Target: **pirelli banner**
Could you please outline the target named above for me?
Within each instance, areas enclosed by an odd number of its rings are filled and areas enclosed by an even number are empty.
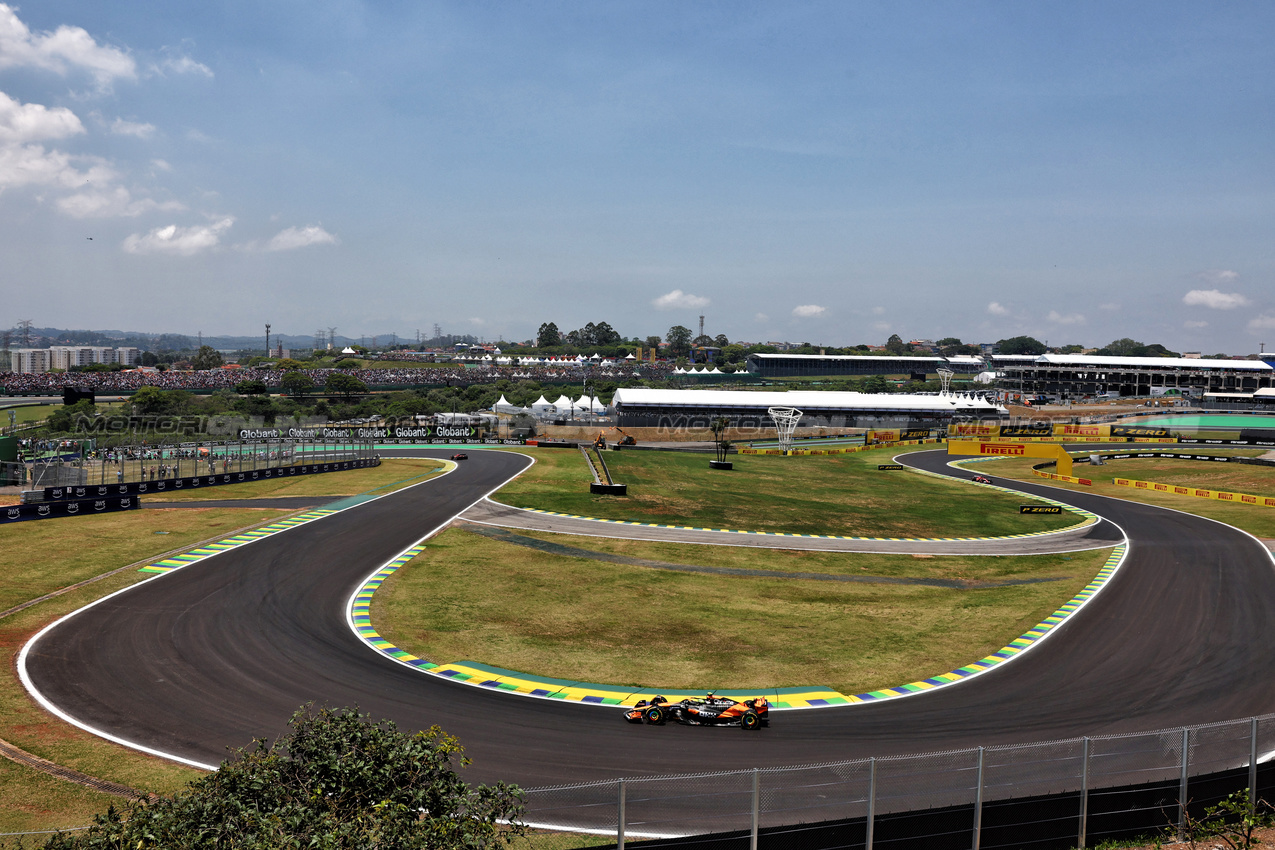
[[[140,500],[134,496],[118,496],[114,497],[64,500],[59,502],[8,506],[0,507],[0,524],[31,520],[90,515],[136,509],[140,506]]]
[[[1219,491],[1122,478],[1113,478],[1113,484],[1143,490],[1204,498],[1227,502],[1270,507],[1275,507],[1275,497],[1260,496],[1248,494]]]
[[[1027,438],[1045,438],[1053,436],[1053,426],[1047,423],[1040,424],[1016,425],[1001,426],[999,436],[1006,439]]]
[[[1029,457],[1055,459],[1057,475],[1072,476],[1072,459],[1060,445],[1032,443],[1014,443],[967,441],[948,441],[948,455],[970,455],[988,457]]]
[[[995,438],[1000,436],[1001,428],[1000,424],[963,423],[954,423],[948,426],[949,437]]]
[[[930,437],[929,429],[888,429],[884,430],[870,430],[866,432],[865,436],[867,443],[894,443],[913,440],[924,440]]]
[[[1108,438],[1113,436],[1111,426],[1105,425],[1059,424],[1054,424],[1053,429],[1053,435],[1060,437],[1083,438]]]
[[[1151,439],[1170,439],[1173,435],[1169,429],[1125,426],[1111,426],[1111,435],[1117,437]]]

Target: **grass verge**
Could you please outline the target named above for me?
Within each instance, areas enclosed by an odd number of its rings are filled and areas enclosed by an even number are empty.
[[[606,452],[606,460],[616,481],[628,484],[628,497],[598,496],[588,493],[591,476],[579,452],[538,451],[535,466],[497,493],[497,500],[518,507],[529,507],[580,515],[717,528],[810,534],[894,537],[1001,536],[1062,528],[1077,523],[1075,515],[1019,515],[1020,497],[904,471],[878,471],[877,467],[899,453],[898,448],[844,455],[798,457],[742,456],[733,458],[734,471],[710,471],[707,455],[678,452],[638,451]]]
[[[947,557],[777,552],[555,536],[555,543],[677,563],[861,575],[962,577],[968,580],[1050,578],[1054,581],[973,590],[918,586],[692,574],[554,555],[498,541],[456,527],[435,538],[424,552],[385,583],[374,598],[372,615],[378,631],[397,646],[437,662],[471,660],[540,675],[600,683],[683,688],[738,688],[824,685],[856,694],[946,672],[1000,648],[1057,609],[1091,580],[1110,553],[1106,550],[1051,556]]]
[[[1121,460],[1109,460],[1099,467],[1077,464],[1072,475],[1091,479],[1094,485],[1086,486],[1042,479],[1033,475],[1032,465],[1040,460],[1006,459],[972,464],[968,468],[996,475],[1169,508],[1221,521],[1263,538],[1275,538],[1275,509],[1261,506],[1221,502],[1215,500],[1135,489],[1113,484],[1111,478],[1118,477],[1169,484],[1267,496],[1275,495],[1275,468],[1255,465],[1159,458],[1132,458]]]

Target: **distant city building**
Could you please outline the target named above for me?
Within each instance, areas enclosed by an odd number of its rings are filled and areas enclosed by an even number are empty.
[[[94,364],[112,364],[119,363],[127,367],[136,366],[140,361],[140,350],[133,347],[116,348],[96,346],[53,346],[46,349],[13,349],[11,360],[11,371],[16,373],[37,374],[57,369],[65,371]]]
[[[12,370],[17,373],[36,374],[47,373],[50,369],[50,353],[48,349],[13,349],[12,354]]]

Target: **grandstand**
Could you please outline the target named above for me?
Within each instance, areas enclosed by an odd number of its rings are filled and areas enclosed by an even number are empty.
[[[1234,360],[1046,354],[1038,356],[994,356],[990,359],[1002,389],[1016,390],[1026,395],[1054,395],[1064,398],[1117,394],[1121,396],[1143,396],[1178,394],[1201,398],[1207,393],[1249,393],[1275,385],[1275,369],[1271,364],[1258,360]]]
[[[976,374],[984,369],[982,359],[965,356],[948,358],[935,356],[855,355],[805,355],[804,354],[749,354],[746,360],[746,371],[761,377],[814,377],[880,375],[908,375],[920,380],[936,373],[938,368],[945,367],[962,374]]]
[[[874,394],[847,392],[794,391],[790,392],[722,390],[673,390],[634,388],[620,388],[616,392],[612,402],[620,427],[702,428],[718,417],[726,417],[734,427],[774,427],[766,410],[772,407],[794,407],[804,412],[799,427],[869,428],[913,426],[918,427],[939,427],[956,420],[998,418],[1007,414],[1006,410],[982,398],[962,395]]]

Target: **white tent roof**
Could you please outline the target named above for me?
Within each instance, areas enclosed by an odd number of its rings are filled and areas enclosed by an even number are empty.
[[[961,413],[995,415],[1008,412],[982,398],[950,395],[945,396],[898,393],[869,394],[856,392],[703,390],[698,389],[680,390],[636,388],[617,389],[612,404],[618,409],[631,405],[636,409],[642,406],[651,406],[693,409],[765,409],[771,407],[794,407],[812,414],[834,411],[877,410],[908,412]]]
[[[531,406],[532,412],[546,412],[554,406],[551,403],[547,401],[542,394]]]
[[[567,395],[561,395],[553,402],[553,406],[560,411],[564,411],[569,410],[572,406],[572,401]]]

